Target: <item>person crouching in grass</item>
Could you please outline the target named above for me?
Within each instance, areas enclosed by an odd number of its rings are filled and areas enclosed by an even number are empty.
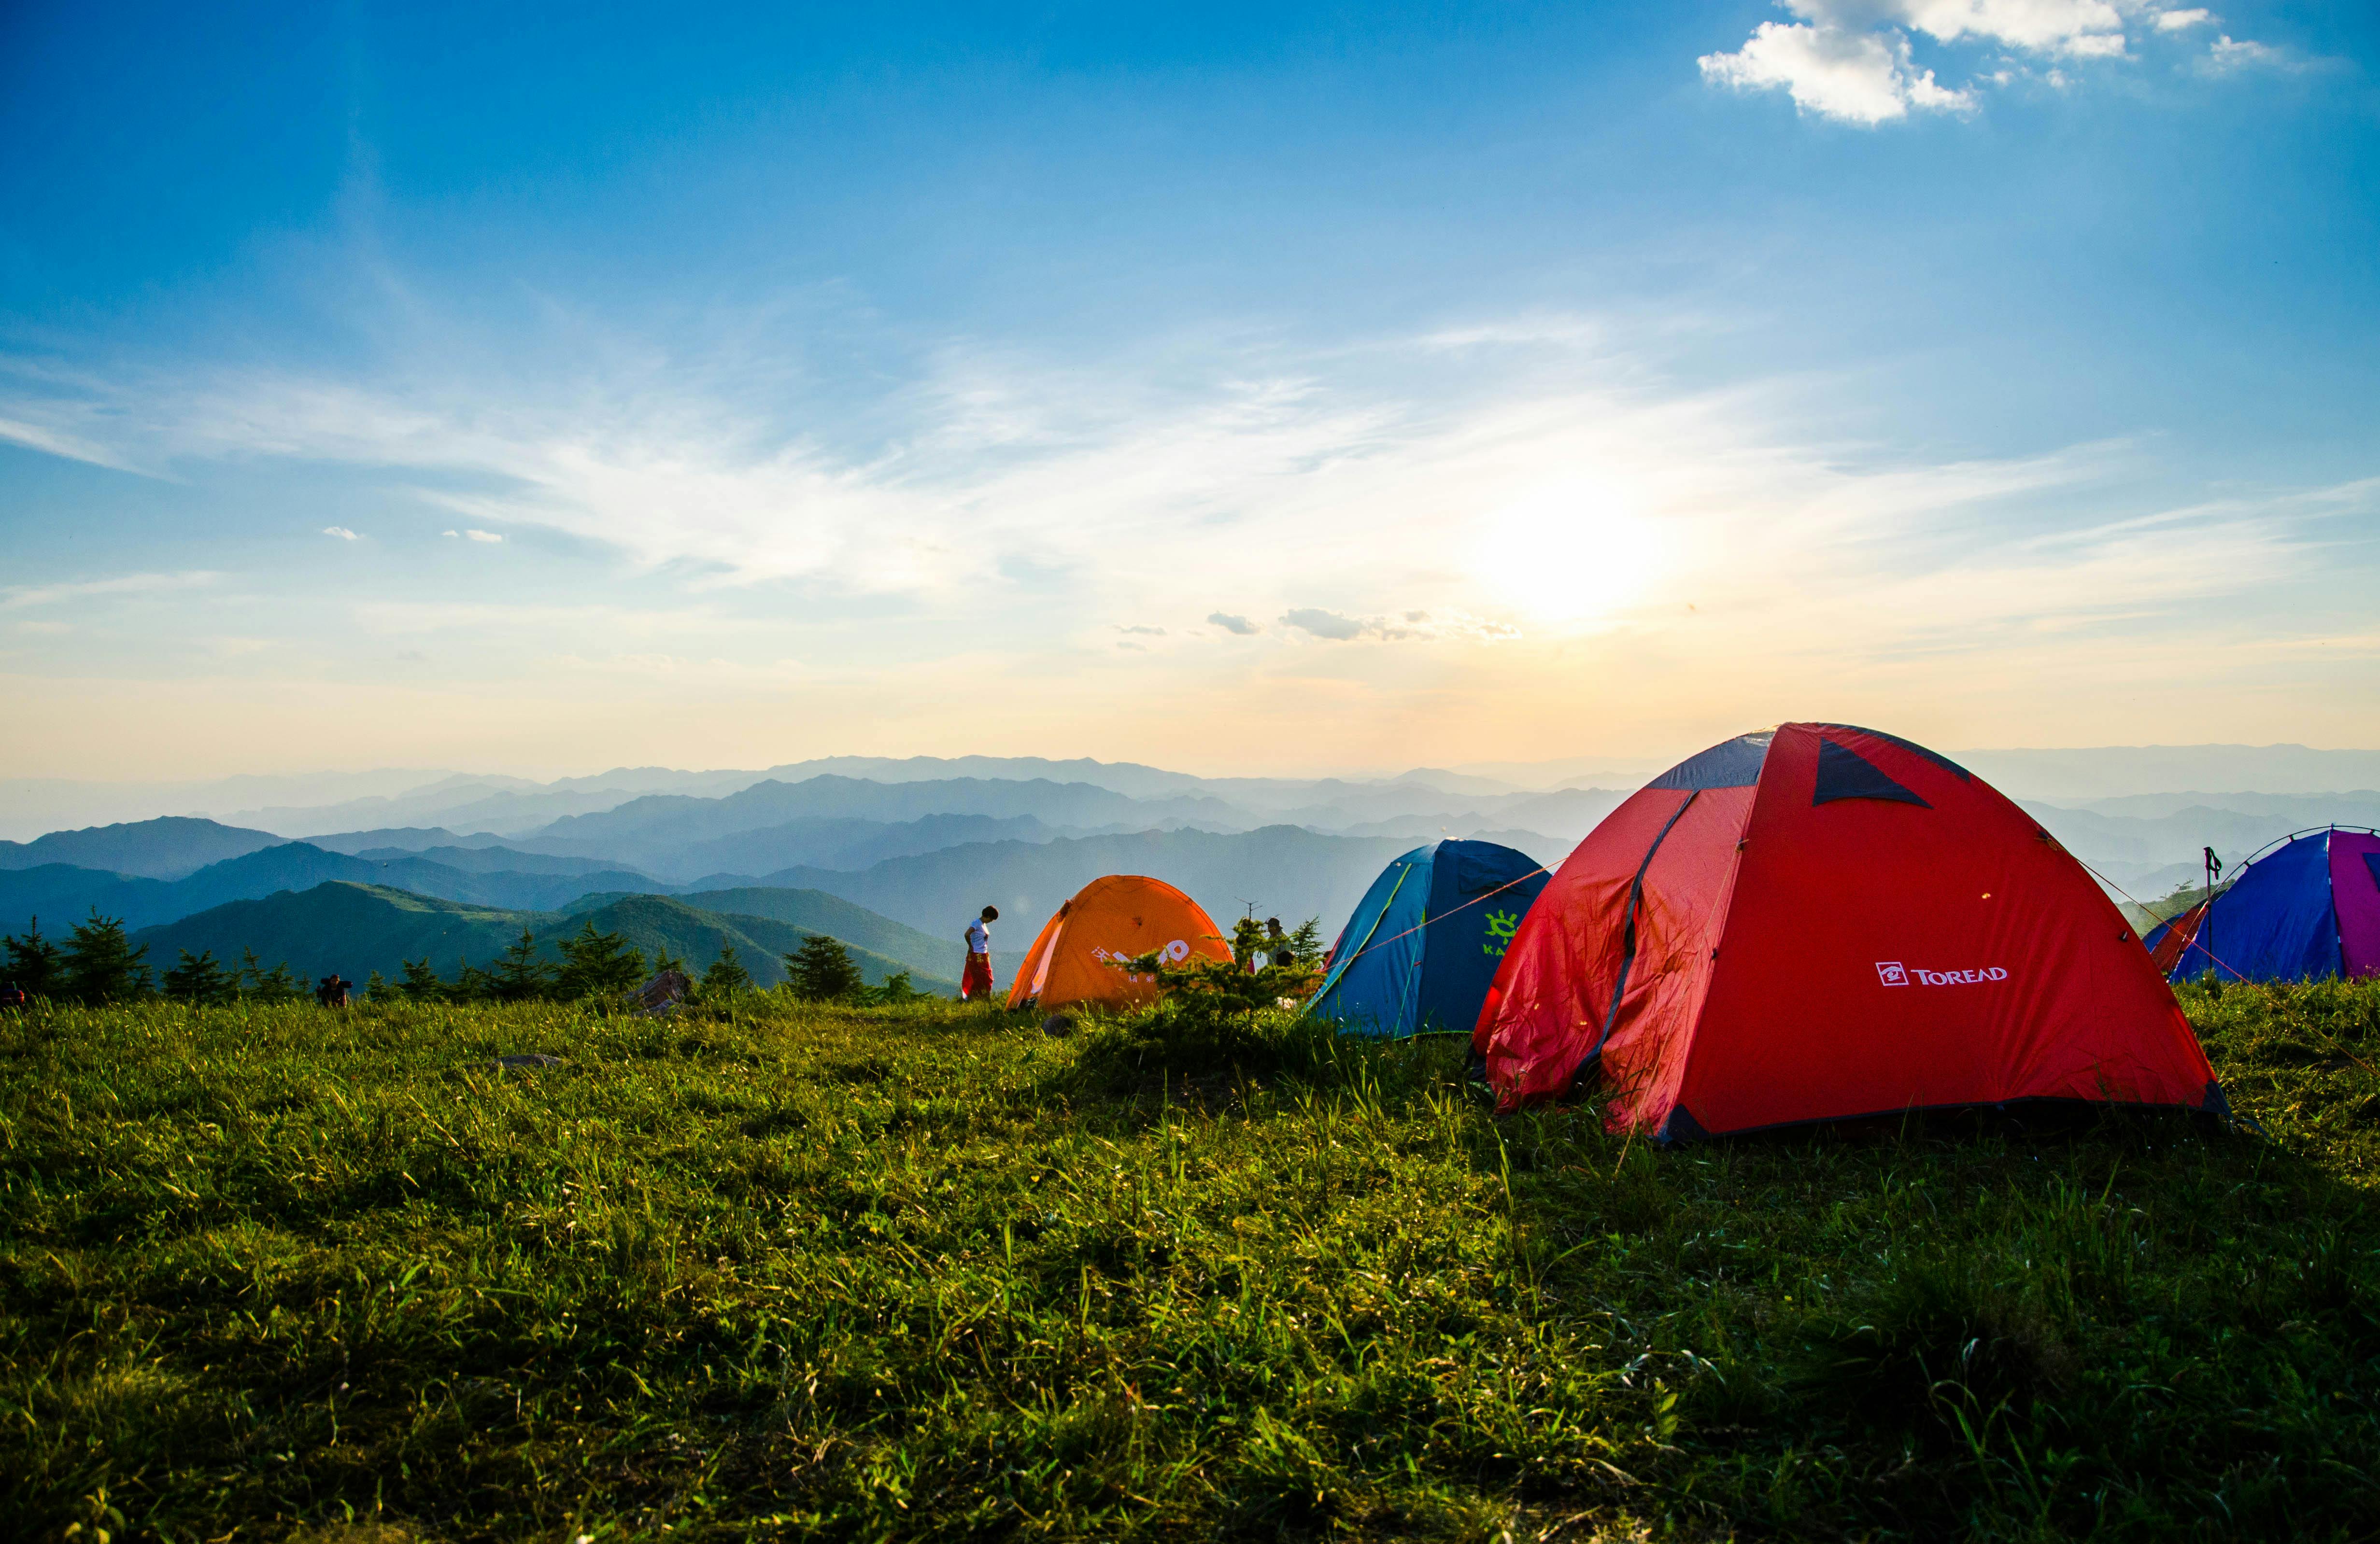
[[[962,1002],[990,995],[994,986],[989,952],[990,941],[990,924],[998,919],[997,908],[987,905],[965,931],[967,956],[962,978],[960,995]]]

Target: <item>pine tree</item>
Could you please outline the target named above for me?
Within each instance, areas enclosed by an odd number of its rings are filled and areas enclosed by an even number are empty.
[[[416,1002],[432,1002],[440,1000],[446,995],[446,987],[431,966],[426,954],[421,959],[403,961],[403,977],[396,989],[407,999]]]
[[[844,946],[831,936],[820,934],[810,935],[797,952],[784,957],[795,995],[810,1000],[822,1001],[846,997],[859,990],[865,982]]]
[[[88,922],[75,926],[63,955],[63,995],[79,1002],[92,1005],[118,1002],[150,995],[151,969],[145,962],[147,946],[131,948],[121,919],[103,918],[94,908]]]
[[[194,957],[187,948],[179,950],[178,963],[164,972],[162,981],[164,993],[168,998],[200,1006],[228,1001],[236,995],[237,978],[221,968],[209,949]]]
[[[890,974],[882,983],[868,994],[871,1001],[881,1006],[898,1006],[916,1000],[928,995],[916,989],[910,972],[905,971]]]
[[[1326,953],[1326,947],[1320,936],[1321,925],[1318,917],[1310,917],[1289,935],[1289,947],[1298,969],[1313,970],[1320,968]]]
[[[26,935],[22,938],[11,935],[0,938],[0,945],[9,955],[4,979],[23,989],[30,996],[43,997],[56,995],[62,983],[61,950],[39,934],[37,915],[30,920]]]
[[[285,959],[268,971],[260,968],[253,950],[246,950],[243,968],[239,973],[243,983],[242,991],[249,999],[262,1005],[276,1005],[300,1000],[308,995],[305,985],[291,970]]]
[[[749,972],[741,965],[732,946],[722,946],[719,955],[703,975],[699,987],[700,995],[707,1001],[720,1002],[753,989],[754,983]]]
[[[639,985],[646,976],[642,951],[625,941],[619,933],[598,933],[591,918],[584,922],[580,932],[556,941],[564,961],[554,985],[555,995],[566,1001],[590,997],[616,997]]]
[[[385,1003],[395,995],[395,989],[376,969],[370,972],[364,987],[364,998],[369,1003]]]
[[[489,973],[493,995],[501,1002],[527,1001],[544,995],[554,981],[554,968],[538,958],[537,945],[529,928],[525,924],[517,940],[505,949]]]
[[[443,990],[448,1000],[458,1003],[471,1003],[495,1000],[497,995],[495,981],[492,971],[469,964],[468,958],[458,958],[457,977]]]

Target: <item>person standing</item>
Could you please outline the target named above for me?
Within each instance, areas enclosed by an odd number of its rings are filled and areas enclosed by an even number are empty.
[[[990,958],[990,926],[999,916],[996,907],[987,905],[965,931],[967,956],[961,982],[960,1000],[967,1001],[989,995],[994,985]]]

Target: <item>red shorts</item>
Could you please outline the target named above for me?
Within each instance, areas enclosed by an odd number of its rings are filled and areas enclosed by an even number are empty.
[[[963,974],[960,995],[962,1000],[968,1000],[990,995],[993,990],[994,984],[989,956],[981,954],[968,954]]]

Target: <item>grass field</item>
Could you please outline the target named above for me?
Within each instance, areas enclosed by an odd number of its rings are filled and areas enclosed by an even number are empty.
[[[1112,1028],[1053,1041],[1027,1023],[947,1004],[898,1016],[780,1004],[686,1023],[590,1017],[562,1007],[39,1010],[0,1020],[0,1532],[77,1540],[1243,1537],[2372,1538],[2380,1519],[2380,1234],[2369,1200],[2380,1157],[2380,988],[2329,985],[2187,997],[2231,1095],[2270,1135],[2208,1131],[2181,1118],[2107,1118],[2075,1129],[1832,1132],[1661,1153],[1609,1137],[1573,1108],[1495,1121],[1462,1082],[1456,1046],[1341,1051],[1290,1037],[1273,1071],[1180,1080]],[[496,1073],[489,1057],[533,1051],[566,1058],[556,1068]]]

